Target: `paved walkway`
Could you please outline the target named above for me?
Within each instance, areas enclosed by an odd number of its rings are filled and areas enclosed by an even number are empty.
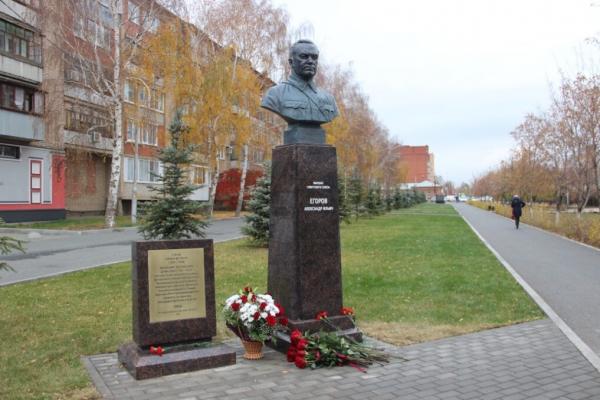
[[[600,400],[600,373],[595,370],[550,320],[543,320],[404,347],[387,346],[388,352],[406,359],[395,358],[389,365],[370,367],[366,374],[349,367],[313,370],[300,370],[285,361],[285,356],[270,350],[263,360],[250,362],[239,357],[236,365],[217,369],[200,371],[140,381],[136,381],[118,364],[116,354],[97,355],[83,359],[96,386],[105,399],[132,400],[191,400],[214,399],[222,400],[297,399],[326,400],[339,399],[362,400],[424,400],[483,400],[502,399],[506,400],[579,399]]]
[[[455,206],[458,211],[536,292],[596,355],[600,355],[600,251],[571,241],[554,234],[523,224],[516,231],[513,220],[462,203]]]
[[[107,229],[88,231],[66,231],[31,229],[25,230],[10,228],[0,228],[0,236],[7,234],[27,241],[25,254],[17,252],[7,255],[0,256],[1,260],[6,261],[14,268],[15,272],[0,271],[0,286],[21,282],[109,264],[131,260],[131,241],[143,240],[136,228]],[[206,238],[212,238],[216,242],[229,240],[243,236],[239,228],[243,225],[243,219],[239,218],[213,221],[206,231]]]

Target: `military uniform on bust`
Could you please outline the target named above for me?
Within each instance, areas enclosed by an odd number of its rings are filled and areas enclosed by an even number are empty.
[[[339,115],[338,108],[332,95],[321,89],[317,88],[313,80],[317,70],[318,60],[318,48],[311,42],[304,39],[295,43],[290,50],[290,56],[289,61],[293,71],[288,79],[269,89],[262,100],[261,106],[281,116],[288,124],[288,128],[284,133],[284,144],[302,143],[319,144],[325,144],[325,133],[320,124],[329,122]]]

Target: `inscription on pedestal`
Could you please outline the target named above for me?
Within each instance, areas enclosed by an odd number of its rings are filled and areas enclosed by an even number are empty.
[[[308,200],[309,205],[304,206],[303,210],[306,212],[331,212],[335,210],[335,209],[330,198],[326,197],[309,197],[309,202]],[[307,185],[305,189],[312,190],[328,190],[331,188],[330,185],[325,185],[323,181],[313,181],[311,185]],[[308,193],[309,196],[312,196],[312,193]]]
[[[184,319],[201,318],[206,317],[203,248],[196,249],[182,249],[152,250],[148,251],[149,305],[150,323],[154,323]]]

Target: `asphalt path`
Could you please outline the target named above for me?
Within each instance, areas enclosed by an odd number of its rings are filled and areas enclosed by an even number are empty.
[[[0,270],[0,286],[16,283],[119,262],[131,260],[131,242],[143,239],[135,228],[70,232],[66,231],[30,230],[20,230],[0,228],[0,236],[7,235],[26,240],[26,254],[14,253],[0,257],[1,261],[7,261],[15,272]],[[240,229],[244,222],[241,218],[214,221],[208,228],[206,232],[206,238],[212,238],[216,243],[242,237]]]
[[[456,209],[480,234],[540,296],[595,354],[600,356],[600,251],[522,223],[517,231],[512,220],[459,202],[455,205]]]

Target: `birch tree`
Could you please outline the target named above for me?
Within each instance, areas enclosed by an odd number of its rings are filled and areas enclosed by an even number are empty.
[[[258,92],[251,90],[237,93],[239,111],[247,114],[248,118],[256,116],[260,98],[260,92],[264,89],[265,77],[282,77],[285,70],[288,49],[287,30],[288,15],[285,10],[274,6],[269,0],[202,0],[197,3],[198,26],[213,40],[220,45],[232,50],[233,64],[231,68],[231,79],[233,87],[252,89],[258,88]],[[242,168],[235,216],[240,216],[244,195],[244,188],[248,169],[249,147],[260,142],[262,127],[255,123],[246,130],[237,130],[234,138],[242,150]],[[264,76],[250,75],[248,66]],[[240,68],[240,64],[246,64],[245,68]],[[210,202],[214,203],[214,192]]]
[[[113,130],[110,173],[105,214],[105,226],[114,227],[119,195],[123,146],[123,82],[134,66],[134,61],[139,52],[145,37],[155,32],[158,27],[167,2],[159,3],[153,0],[140,0],[135,2],[128,0],[59,0],[44,6],[51,12],[57,13],[61,17],[59,27],[61,41],[54,44],[63,52],[65,68],[77,75],[77,83],[72,93],[102,107],[109,113]]]

